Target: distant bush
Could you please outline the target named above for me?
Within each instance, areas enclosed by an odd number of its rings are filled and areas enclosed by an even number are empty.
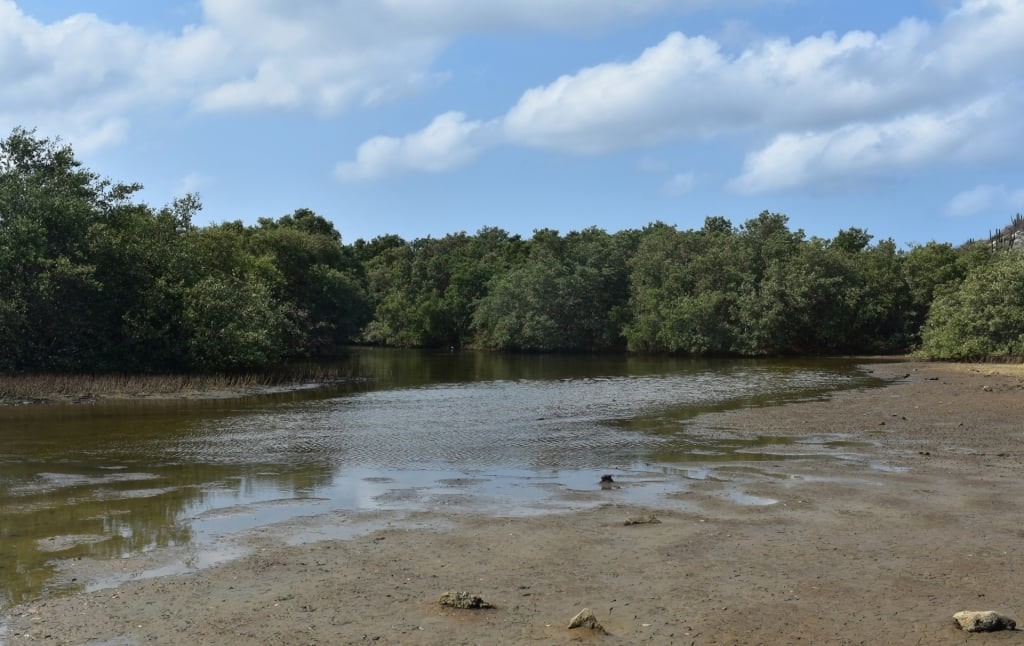
[[[920,353],[927,358],[952,360],[1017,357],[1024,356],[1024,253],[1014,250],[994,253],[989,262],[973,267],[959,289],[946,292],[938,296],[932,305],[929,317],[923,328]]]

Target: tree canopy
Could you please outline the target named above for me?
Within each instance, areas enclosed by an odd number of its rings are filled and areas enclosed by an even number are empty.
[[[83,167],[67,144],[18,128],[0,143],[0,371],[229,371],[265,369],[291,359],[336,357],[351,343],[528,351],[622,351],[745,356],[917,352],[924,356],[953,359],[1024,355],[1024,254],[1019,243],[1024,217],[986,241],[961,245],[933,242],[904,249],[854,226],[823,240],[790,228],[786,215],[765,211],[737,226],[722,217],[707,218],[701,228],[685,230],[658,221],[640,229],[608,233],[594,227],[565,234],[541,228],[529,240],[495,227],[407,241],[393,234],[346,244],[331,220],[304,207],[279,217],[195,226],[202,205],[197,195],[186,195],[158,209],[136,200],[139,184],[112,182]]]

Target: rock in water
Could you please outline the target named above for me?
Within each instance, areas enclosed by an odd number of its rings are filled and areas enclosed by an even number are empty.
[[[478,595],[473,595],[463,591],[459,592],[450,591],[442,594],[440,598],[439,603],[443,606],[462,609],[486,609],[495,608],[492,604],[485,601]]]
[[[594,614],[589,608],[585,608],[572,619],[568,627],[570,629],[580,628],[581,627],[590,629],[600,633],[605,633],[607,632],[599,622]]]
[[[1015,630],[1016,622],[1012,619],[993,611],[960,611],[953,615],[954,622],[963,630],[969,632],[985,632],[1005,630]]]

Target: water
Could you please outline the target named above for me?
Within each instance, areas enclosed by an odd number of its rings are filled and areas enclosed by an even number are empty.
[[[669,358],[513,356],[491,354],[360,350],[350,360],[361,379],[331,388],[228,401],[95,403],[91,405],[0,408],[0,608],[49,594],[85,589],[91,584],[64,576],[66,562],[76,559],[122,559],[157,553],[169,555],[142,575],[149,576],[204,566],[240,555],[245,549],[225,537],[310,515],[324,520],[305,534],[281,536],[288,542],[350,534],[358,529],[341,521],[368,511],[387,510],[399,513],[436,509],[510,515],[551,512],[609,503],[665,504],[695,481],[722,476],[714,470],[760,460],[812,459],[813,452],[785,453],[788,438],[754,437],[710,442],[686,434],[686,423],[701,413],[825,396],[837,390],[876,384],[844,362],[695,361]],[[737,504],[766,505],[774,501],[731,488],[721,495]],[[598,483],[603,474],[613,474],[617,485],[602,490]]]

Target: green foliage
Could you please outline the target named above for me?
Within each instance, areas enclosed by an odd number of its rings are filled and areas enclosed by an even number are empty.
[[[923,245],[914,245],[905,256],[903,262],[903,272],[910,294],[910,307],[908,325],[911,332],[913,346],[920,342],[920,331],[926,320],[931,306],[937,295],[958,288],[966,275],[969,262],[965,258],[965,254],[957,251],[948,243],[929,242]]]
[[[286,358],[332,356],[358,333],[370,316],[359,264],[329,221],[307,209],[250,228],[237,221],[196,229],[191,219],[202,208],[197,195],[187,195],[158,210],[130,200],[140,185],[112,183],[83,168],[70,147],[19,128],[0,144],[0,370],[131,371],[264,369]]]
[[[0,144],[0,304],[0,316],[4,331],[0,338],[0,368],[10,370],[28,367],[82,371],[102,363],[107,353],[102,343],[107,326],[102,305],[104,285],[96,276],[97,269],[90,247],[90,230],[105,223],[139,186],[135,185],[113,185],[80,166],[70,147],[19,128]]]
[[[921,353],[927,357],[937,359],[982,359],[996,357],[1024,357],[1024,254],[1016,249],[995,253],[988,263],[977,265],[971,269],[959,289],[945,291],[937,297],[931,308],[931,313],[922,331]]]
[[[645,230],[639,249],[631,262],[631,321],[624,330],[632,350],[703,354],[768,355],[900,351],[907,342],[906,316],[910,294],[901,272],[901,257],[891,240],[870,247],[871,236],[859,229],[842,230],[832,241],[806,240],[802,231],[790,231],[785,216],[764,212],[736,230],[723,218],[709,218],[701,230],[680,232],[659,223]]]
[[[622,345],[621,330],[628,290],[627,262],[635,247],[634,237],[629,231],[612,236],[595,227],[563,236],[552,230],[537,230],[529,245],[529,256],[518,266],[493,280],[488,295],[481,300],[474,317],[477,344],[482,347],[507,350],[551,351],[556,350],[579,351],[617,348]]]
[[[725,219],[709,218],[702,230],[679,232],[673,227],[660,223],[651,224],[641,232],[637,250],[630,263],[630,286],[629,309],[633,317],[625,326],[624,333],[631,351],[662,351],[696,354],[719,354],[733,351],[738,333],[737,305],[739,292],[747,276],[738,234]]]
[[[522,240],[500,229],[486,228],[471,237],[462,232],[439,239],[426,238],[399,245],[393,240],[386,241],[366,264],[366,275],[372,299],[375,304],[375,318],[366,329],[364,337],[367,342],[410,347],[434,346],[459,347],[471,342],[473,337],[473,316],[479,302],[486,295],[491,278],[508,270],[521,256]]]
[[[272,367],[284,360],[288,337],[293,333],[284,306],[273,298],[271,288],[264,282],[209,275],[185,291],[183,321],[188,333],[188,346],[193,366],[200,370],[248,370]]]
[[[265,369],[292,358],[334,357],[352,340],[389,345],[539,351],[630,351],[746,355],[903,352],[919,344],[925,357],[966,358],[1024,354],[1024,261],[1015,235],[1024,225],[1021,215],[989,241],[954,246],[932,242],[901,251],[891,239],[874,242],[864,229],[849,228],[824,241],[790,229],[786,216],[765,211],[736,228],[724,217],[708,217],[700,229],[683,231],[663,223],[613,234],[594,228],[566,233],[541,228],[528,242],[497,228],[410,241],[391,235],[345,245],[331,221],[306,208],[249,226],[240,221],[197,227],[192,222],[202,207],[197,195],[187,195],[158,210],[133,200],[138,184],[114,184],[83,167],[69,146],[17,128],[0,145],[0,371],[212,371]]]
[[[293,326],[298,330],[291,353],[311,357],[326,357],[338,355],[342,347],[358,334],[369,315],[367,299],[358,278],[358,264],[349,250],[340,244],[340,236],[329,221],[307,209],[301,209],[276,221],[263,218],[249,240],[250,253],[257,257],[269,260],[277,275],[278,297],[289,303]]]

